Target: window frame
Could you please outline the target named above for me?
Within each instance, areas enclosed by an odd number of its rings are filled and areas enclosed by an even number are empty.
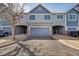
[[[35,21],[36,19],[36,15],[29,15],[29,20],[31,21]],[[30,16],[35,16],[35,19],[30,19]]]
[[[65,14],[56,14],[56,20],[64,20],[64,15]],[[62,19],[58,19],[57,17],[58,15],[62,15],[63,17]]]
[[[68,16],[68,21],[76,21],[77,19],[77,14],[73,13],[69,13]],[[71,15],[75,15],[75,19],[69,19],[70,14]]]
[[[46,14],[46,15],[44,15],[44,20],[46,21],[50,21],[51,20],[51,15],[50,14]],[[45,19],[45,16],[49,16],[50,16],[50,19]]]

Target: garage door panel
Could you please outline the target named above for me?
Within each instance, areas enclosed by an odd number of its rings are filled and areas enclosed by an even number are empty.
[[[48,30],[49,32],[49,29],[47,28],[31,28],[31,35],[34,36],[48,36],[49,34]]]

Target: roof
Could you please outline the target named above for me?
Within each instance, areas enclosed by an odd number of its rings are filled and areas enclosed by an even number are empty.
[[[27,7],[27,10],[24,12],[27,13],[31,11],[40,5],[42,6],[46,9],[52,13],[65,13],[69,10],[73,8],[76,4],[70,4],[72,3],[67,4],[69,3],[65,3],[64,2],[65,6],[64,5],[61,3],[50,3],[46,4],[48,3],[40,4],[32,3],[28,3],[26,7]],[[58,5],[58,9],[57,7]],[[63,6],[64,6],[63,8],[62,6]],[[65,7],[67,7],[65,8],[64,7]],[[62,10],[63,9],[65,10]]]
[[[53,11],[50,13],[66,13],[66,11]]]
[[[48,11],[50,13],[51,13],[50,10],[49,10],[45,7],[42,5],[40,4],[38,5],[30,11],[29,12],[29,13],[36,9],[36,8],[41,7]]]
[[[79,4],[78,4],[74,6],[74,8],[78,13],[79,11]]]

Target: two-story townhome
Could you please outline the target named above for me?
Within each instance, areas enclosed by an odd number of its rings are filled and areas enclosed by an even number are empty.
[[[57,34],[66,35],[64,34],[72,31],[76,31],[79,30],[79,20],[78,22],[79,18],[79,7],[78,3],[77,5],[73,7],[69,10],[65,12],[52,12],[49,10],[44,6],[40,4],[27,13],[24,13],[24,15],[20,21],[18,21],[17,25],[16,23],[16,34],[25,33],[27,33],[27,35],[34,36],[51,36],[55,34]],[[4,19],[7,19],[5,17],[1,17],[2,20],[0,22],[2,29],[1,30],[5,32],[11,33],[11,26],[9,21]]]

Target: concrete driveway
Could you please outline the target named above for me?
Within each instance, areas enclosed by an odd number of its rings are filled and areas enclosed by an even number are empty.
[[[49,37],[47,38],[44,37],[40,39],[37,38],[29,40],[30,39],[25,39],[24,41],[20,41],[13,44],[12,45],[1,48],[0,49],[0,55],[5,55],[5,56],[9,55],[10,56],[14,55],[15,56],[19,55],[20,56],[24,56],[31,55],[32,56],[36,55],[39,56],[37,55],[42,56],[79,56],[79,50],[69,47],[63,44],[58,40],[56,40],[52,38]]]
[[[38,55],[42,55],[53,56],[70,56],[75,55],[73,56],[79,55],[79,50],[72,48],[63,44],[58,40],[51,37],[30,37],[30,39],[28,41],[27,39],[24,41],[23,42],[25,45],[29,45],[32,49],[37,50],[34,52]],[[40,38],[40,39],[39,40],[39,38]]]

